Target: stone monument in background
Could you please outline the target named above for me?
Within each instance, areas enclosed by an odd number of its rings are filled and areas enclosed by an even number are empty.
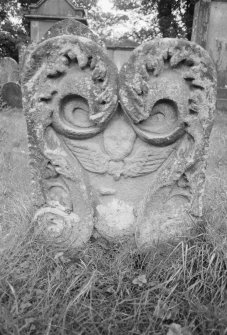
[[[44,37],[47,31],[54,25],[58,22],[68,18],[73,19],[78,23],[82,23],[84,25],[77,24],[77,31],[81,30],[89,34],[88,24],[85,9],[76,7],[70,0],[42,0],[35,4],[30,5],[29,14],[25,16],[30,20],[30,32],[31,42],[37,43]],[[128,40],[123,40],[118,43],[112,43],[109,41],[106,45],[107,53],[117,66],[119,70],[123,63],[128,60],[131,53],[138,44],[135,42]]]
[[[8,82],[18,82],[19,80],[19,70],[18,63],[13,59],[9,57],[5,57],[0,59],[0,87],[2,87]]]
[[[87,25],[87,22],[85,10],[82,8],[76,7],[71,0],[41,0],[35,4],[31,4],[29,8],[30,13],[24,16],[30,21],[30,33],[32,42],[39,42],[43,36],[53,25],[59,21],[69,18],[73,18],[79,22],[83,23],[83,24]]]
[[[22,78],[24,109],[27,122],[30,158],[33,180],[33,198],[36,211],[34,221],[53,242],[82,247],[94,233],[114,242],[129,240],[135,241],[138,247],[147,247],[160,240],[176,239],[189,234],[192,226],[199,223],[202,216],[206,161],[210,134],[213,123],[213,113],[215,108],[216,72],[208,53],[198,45],[184,40],[172,39],[163,39],[147,42],[135,49],[119,74],[115,65],[97,39],[91,38],[92,32],[81,34],[81,29],[73,28],[75,20],[68,19],[52,27],[38,44],[32,45],[26,52]]]
[[[3,99],[9,106],[21,108],[22,106],[22,99],[21,88],[19,82],[19,66],[17,62],[13,59],[9,57],[5,57],[0,59],[0,90],[1,96]]]
[[[227,33],[226,35],[227,27],[227,0],[199,0],[196,5],[195,8],[193,26],[192,41],[193,41],[199,44],[208,51],[214,62],[217,70],[218,85],[217,108],[227,110]]]

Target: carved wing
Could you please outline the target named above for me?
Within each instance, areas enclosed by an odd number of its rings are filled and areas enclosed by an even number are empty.
[[[109,163],[110,159],[109,156],[102,152],[99,147],[95,144],[93,143],[85,144],[81,144],[81,142],[80,141],[65,139],[65,142],[67,146],[83,167],[85,169],[91,172],[102,174],[107,172],[108,170]]]
[[[157,170],[164,162],[169,156],[174,149],[172,148],[174,147],[168,148],[162,148],[154,149],[152,146],[150,149],[138,150],[137,151],[134,156],[125,159],[125,167],[123,173],[124,177],[136,177],[151,173]]]

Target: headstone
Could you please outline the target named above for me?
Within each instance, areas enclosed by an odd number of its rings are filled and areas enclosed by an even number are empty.
[[[5,84],[4,84],[2,88],[2,97],[3,99],[9,106],[18,108],[22,108],[22,97],[21,86],[17,83],[13,82],[9,82]]]
[[[138,148],[131,160],[131,165],[127,174],[130,178],[137,177],[136,192],[140,201],[136,214],[135,238],[138,246],[149,246],[153,241],[164,240],[177,236],[185,236],[192,226],[192,222],[198,224],[202,216],[206,161],[210,134],[213,123],[213,114],[215,109],[216,95],[216,72],[212,61],[207,52],[198,45],[185,40],[171,39],[170,38],[148,42],[143,44],[134,51],[128,61],[122,68],[120,75],[120,99],[125,113],[128,117],[131,125],[138,138],[137,142]],[[139,195],[138,190],[142,183],[142,177],[146,180],[143,190]]]
[[[93,31],[89,29],[87,25],[84,24],[73,18],[69,18],[58,22],[47,31],[42,38],[41,41],[61,35],[75,35],[83,37],[86,37],[103,46],[103,42],[101,40],[98,35],[96,35]]]
[[[69,18],[73,18],[87,26],[86,13],[84,9],[80,7],[76,7],[71,0],[42,0],[34,4],[31,4],[29,8],[30,9],[30,13],[24,16],[30,21],[30,34],[32,42],[37,42],[41,40],[41,39],[50,28],[59,21]]]
[[[227,110],[227,38],[226,34],[227,24],[227,0],[201,0],[196,3],[194,14],[193,26],[192,41],[193,41],[199,44],[208,51],[214,62],[217,70],[218,86],[218,93],[217,108],[220,109]]]
[[[0,87],[1,87],[8,82],[18,82],[19,80],[19,67],[17,62],[13,59],[9,57],[5,57],[1,59],[0,60]]]
[[[0,87],[1,97],[9,106],[14,107],[21,108],[22,106],[22,97],[21,88],[19,84],[19,66],[17,62],[13,59],[9,57],[5,57],[5,58],[0,59]]]
[[[47,39],[32,47],[27,53],[23,71],[23,82],[24,108],[27,122],[30,157],[33,179],[33,198],[36,209],[35,221],[47,238],[55,242],[80,247],[86,243],[93,234],[98,234],[111,241],[117,242],[129,239],[136,242],[138,247],[148,247],[157,241],[178,238],[189,233],[193,222],[198,224],[202,215],[202,199],[204,188],[206,160],[215,103],[215,91],[216,83],[214,66],[206,51],[196,44],[176,39],[164,39],[144,43],[133,52],[129,60],[122,68],[118,80],[118,72],[116,67],[97,43],[88,38],[64,33]]]

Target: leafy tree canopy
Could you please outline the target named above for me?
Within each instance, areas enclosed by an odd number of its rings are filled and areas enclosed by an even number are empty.
[[[138,42],[151,39],[158,36],[169,37],[182,37],[190,39],[191,35],[194,7],[196,0],[112,0],[114,7],[112,12],[104,12],[98,5],[98,0],[73,0],[74,4],[78,6],[87,9],[88,15],[89,26],[105,40],[116,41],[128,39]],[[22,43],[26,43],[29,39],[29,25],[23,15],[28,9],[29,5],[39,0],[0,0],[0,57],[9,56],[18,60],[18,46]]]
[[[38,0],[0,0],[0,57],[8,56],[13,58],[18,61],[18,50],[20,45],[29,42],[29,23],[24,16],[24,15],[28,10],[29,5],[33,4],[38,2]],[[95,6],[98,0],[74,0],[73,2],[79,7],[83,7],[88,10]]]
[[[182,37],[186,38],[191,39],[192,26],[194,10],[194,7],[197,0],[128,0],[127,2],[123,0],[113,0],[114,2],[115,8],[126,11],[133,10],[146,16],[152,13],[156,12],[159,28],[160,34],[164,37]]]
[[[18,48],[20,43],[24,43],[28,40],[28,36],[25,23],[23,19],[23,11],[27,8],[28,4],[28,0],[0,0],[0,57],[9,56],[17,60],[18,60]]]
[[[99,0],[73,0],[73,2],[76,6],[85,8],[87,10],[92,10],[90,9],[97,5],[97,1]]]
[[[120,42],[118,41],[129,39],[136,42],[140,42],[146,39],[151,39],[159,35],[159,29],[158,25],[157,16],[153,12],[146,15],[137,11],[133,10],[119,10],[112,12],[108,12],[98,11],[95,7],[89,14],[89,24],[92,30],[93,30],[106,41],[115,42]]]

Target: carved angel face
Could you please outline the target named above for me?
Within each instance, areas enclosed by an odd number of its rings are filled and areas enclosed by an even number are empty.
[[[104,147],[106,152],[110,157],[114,161],[121,161],[131,153],[136,137],[136,135],[132,127],[127,123],[122,115],[117,115],[110,123],[110,125],[104,130],[103,137]]]
[[[164,207],[168,208],[168,201],[174,197],[182,205],[172,209],[166,217],[171,217],[171,222],[176,221],[180,211],[191,203],[192,192],[189,186],[189,178],[186,171],[201,152],[199,141],[204,141],[204,133],[211,123],[207,121],[211,109],[207,108],[205,102],[208,96],[207,87],[206,67],[200,61],[200,51],[189,46],[188,42],[174,42],[170,39],[163,42],[151,42],[135,50],[129,60],[122,68],[119,75],[116,68],[99,46],[89,40],[72,36],[63,36],[59,39],[53,37],[51,41],[53,50],[39,74],[39,88],[32,103],[31,110],[36,108],[42,121],[43,141],[45,145],[41,149],[47,162],[53,168],[45,174],[49,176],[46,182],[46,200],[49,206],[58,201],[62,207],[67,202],[67,210],[71,210],[86,221],[93,220],[93,224],[100,234],[110,239],[117,239],[127,235],[133,235],[147,208],[154,211],[158,204],[159,212],[164,211]],[[45,57],[49,44],[43,43],[29,60]],[[156,193],[162,188],[160,198]],[[32,114],[35,123],[38,118]],[[28,78],[33,76],[28,70]],[[28,86],[28,90],[32,91],[32,85]]]

